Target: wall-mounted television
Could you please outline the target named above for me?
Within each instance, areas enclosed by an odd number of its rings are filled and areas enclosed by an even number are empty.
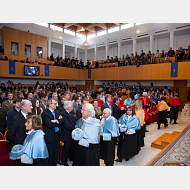
[[[39,76],[39,67],[37,66],[32,66],[24,65],[24,75],[33,76]]]

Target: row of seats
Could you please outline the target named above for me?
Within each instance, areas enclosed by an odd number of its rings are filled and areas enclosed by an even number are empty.
[[[15,160],[11,160],[9,157],[9,151],[7,150],[7,146],[9,141],[5,139],[7,139],[7,131],[8,131],[7,129],[4,135],[0,132],[0,166],[16,166],[16,162]]]

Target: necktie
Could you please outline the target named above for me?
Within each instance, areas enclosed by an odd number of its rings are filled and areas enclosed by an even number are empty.
[[[26,118],[27,120],[28,115],[27,113]]]
[[[55,132],[58,132],[58,127],[55,127]],[[54,120],[56,119],[55,116],[55,112],[53,110]]]
[[[108,104],[111,111],[111,106],[109,102]]]

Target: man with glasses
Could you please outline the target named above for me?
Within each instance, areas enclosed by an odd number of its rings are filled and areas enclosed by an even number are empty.
[[[45,134],[44,138],[48,149],[49,155],[49,165],[52,166],[57,166],[57,160],[59,151],[60,137],[58,119],[57,121],[58,117],[60,120],[60,112],[57,110],[56,109],[57,102],[53,99],[48,99],[47,104],[48,109],[44,110],[44,111],[42,114],[43,130]]]

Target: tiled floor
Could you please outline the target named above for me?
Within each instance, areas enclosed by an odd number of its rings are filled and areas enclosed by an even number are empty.
[[[114,166],[143,166],[148,163],[154,157],[162,150],[151,147],[151,143],[163,134],[166,133],[171,133],[174,131],[178,131],[180,132],[186,127],[190,124],[190,116],[184,115],[181,116],[180,112],[178,118],[177,123],[179,124],[172,124],[165,128],[163,124],[162,123],[161,128],[159,131],[157,128],[157,123],[155,122],[150,125],[147,126],[147,130],[149,130],[150,131],[145,134],[146,136],[144,140],[145,142],[145,146],[141,148],[141,151],[136,155],[127,161],[126,162],[124,158],[122,162],[123,163],[119,163],[115,162]],[[101,166],[105,166],[103,160],[100,159]]]
[[[180,112],[178,118],[177,123],[179,124],[172,124],[170,125],[166,128],[165,129],[163,123],[160,130],[157,129],[157,123],[155,122],[150,125],[147,126],[147,130],[149,130],[150,131],[146,133],[146,136],[144,140],[145,142],[145,146],[141,148],[141,150],[138,154],[133,157],[128,160],[130,161],[125,161],[125,159],[123,159],[122,163],[118,163],[116,162],[115,161],[114,166],[143,166],[146,164],[162,150],[151,147],[151,143],[163,134],[167,132],[167,133],[171,133],[174,131],[178,131],[180,132],[186,127],[190,124],[190,116],[188,115],[181,115],[181,113]],[[100,160],[100,164],[101,166],[105,166],[104,162],[101,158]],[[69,165],[72,165],[72,162],[68,162]],[[116,147],[116,154],[117,152],[117,145]],[[117,157],[118,156],[114,157],[117,158]]]

